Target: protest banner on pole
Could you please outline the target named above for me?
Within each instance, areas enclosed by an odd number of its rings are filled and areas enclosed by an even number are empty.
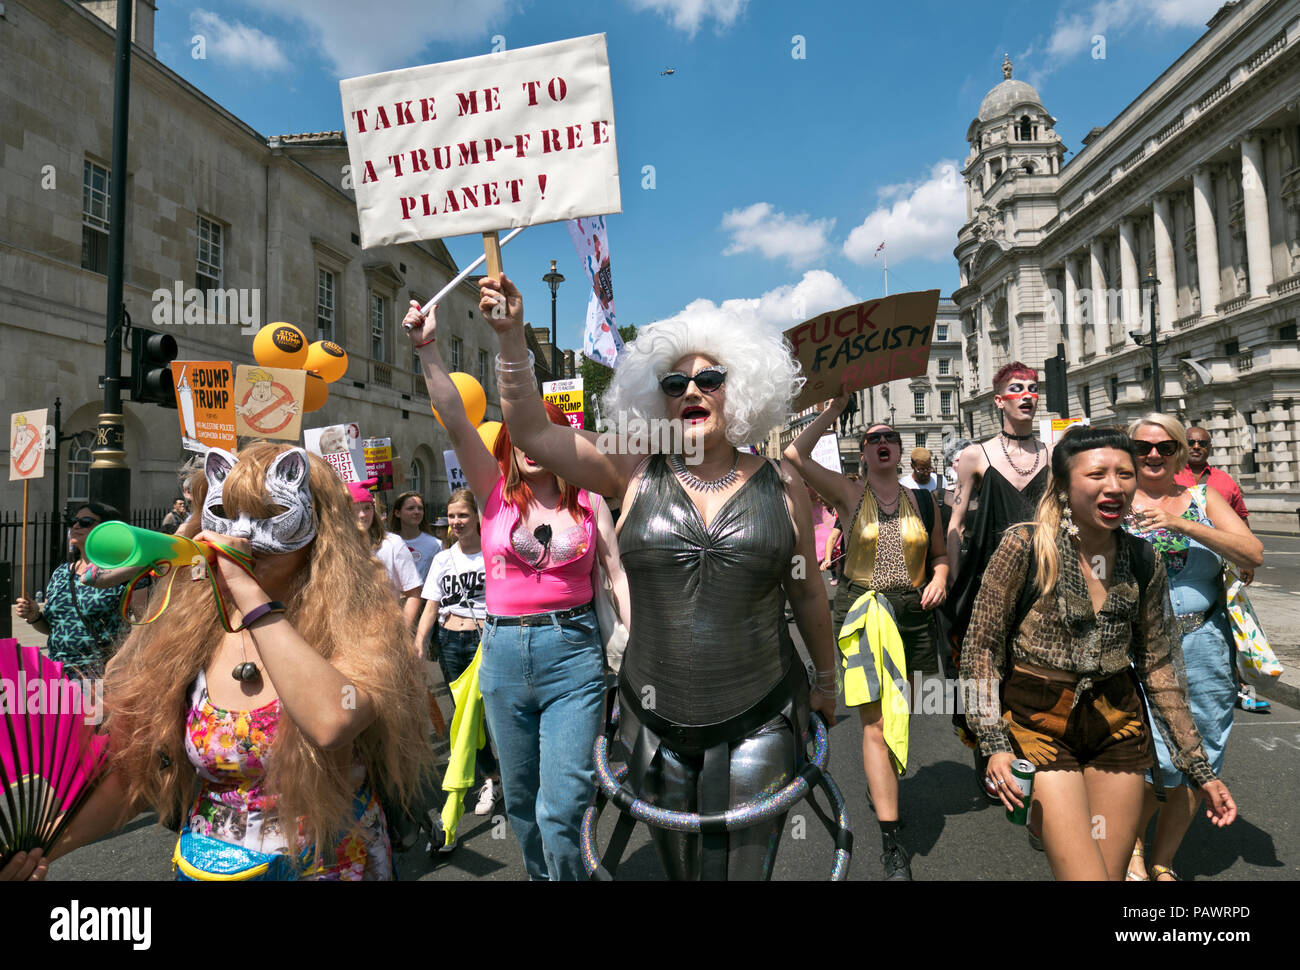
[[[202,453],[214,447],[233,452],[237,450],[233,367],[230,361],[174,361],[171,365],[172,378],[176,387],[177,411],[182,437],[182,446],[187,450]]]
[[[235,429],[238,436],[267,438],[297,442],[300,436],[303,397],[305,390],[306,372],[302,370],[244,365],[236,367],[234,394]]]
[[[21,538],[20,596],[27,597],[28,510],[30,479],[44,477],[47,408],[11,414],[9,441],[9,481],[23,481],[23,496]]]
[[[542,388],[544,399],[558,406],[564,413],[572,427],[581,430],[583,426],[584,403],[583,398],[583,378],[544,382]]]
[[[837,396],[842,386],[851,391],[881,384],[892,380],[923,375],[927,369],[940,291],[934,290],[898,294],[818,315],[786,331],[807,382],[791,407],[795,412]]]
[[[495,230],[621,211],[610,71],[603,33],[546,44],[340,81],[351,181],[356,198],[362,248],[482,232],[491,235],[487,274],[500,273]]]
[[[363,438],[362,445],[364,453],[366,479],[378,479],[377,490],[383,492],[392,491],[394,484],[391,437]]]

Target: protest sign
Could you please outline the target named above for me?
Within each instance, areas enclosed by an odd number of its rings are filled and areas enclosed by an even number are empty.
[[[609,248],[605,217],[599,216],[568,221],[566,225],[592,288],[589,300],[584,335],[583,353],[590,359],[607,367],[615,368],[624,343],[616,327]]]
[[[451,492],[461,488],[467,488],[468,484],[454,450],[445,450],[443,454],[447,472],[448,487]]]
[[[366,479],[378,479],[377,490],[382,492],[391,491],[394,483],[391,438],[385,437],[363,439],[362,444],[365,462]]]
[[[352,187],[355,191],[362,248],[475,233],[621,211],[610,73],[603,33],[541,45],[340,81]]]
[[[237,450],[233,367],[229,361],[174,361],[171,365],[172,378],[176,388],[177,410],[182,436],[182,445],[187,450],[202,453],[214,447],[233,452]]]
[[[811,453],[811,459],[824,467],[838,473],[843,473],[837,435],[833,432],[827,432],[819,440]]]
[[[47,408],[11,414],[9,441],[9,481],[27,480],[44,477],[45,433]]]
[[[581,430],[583,426],[583,378],[578,378],[558,381],[544,382],[542,390],[544,399],[558,406],[564,413],[572,427]]]
[[[297,442],[300,436],[302,403],[305,387],[306,373],[301,370],[244,365],[236,367],[234,394],[235,429],[238,436],[269,438]]]
[[[844,385],[850,391],[881,384],[892,380],[923,375],[927,369],[940,291],[934,290],[899,294],[821,314],[786,331],[807,382],[791,406],[794,413],[836,396]]]
[[[358,424],[350,423],[303,430],[303,437],[306,450],[322,458],[329,463],[342,481],[349,483],[367,480],[369,476],[362,474],[366,469],[365,456],[359,437]]]
[[[1090,419],[1086,417],[1078,418],[1062,418],[1056,419],[1046,418],[1040,419],[1040,437],[1049,447],[1055,445],[1069,428],[1075,424],[1090,425]]]

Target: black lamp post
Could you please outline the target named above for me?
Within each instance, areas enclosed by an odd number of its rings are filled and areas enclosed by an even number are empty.
[[[1141,283],[1141,288],[1145,292],[1149,322],[1149,337],[1151,356],[1151,365],[1153,385],[1153,405],[1156,412],[1162,411],[1162,400],[1160,370],[1158,355],[1159,345],[1157,338],[1157,324],[1155,312],[1155,298],[1159,282],[1153,270],[1149,270]],[[1142,342],[1140,333],[1133,333],[1134,340],[1141,346]]]
[[[551,359],[551,380],[560,380],[557,364],[557,338],[556,303],[558,287],[566,279],[556,271],[556,260],[552,259],[550,272],[543,276],[543,281],[549,286],[552,297]]]

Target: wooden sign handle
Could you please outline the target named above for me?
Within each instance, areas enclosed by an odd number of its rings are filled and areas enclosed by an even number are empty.
[[[28,504],[30,479],[23,479],[22,536],[20,596],[27,598],[27,564],[28,542]]]
[[[482,233],[483,244],[486,261],[487,275],[498,280],[502,277],[503,268],[499,238],[497,231]]]

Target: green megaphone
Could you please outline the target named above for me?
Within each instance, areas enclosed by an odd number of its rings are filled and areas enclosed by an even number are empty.
[[[170,535],[135,527],[119,521],[107,521],[99,524],[87,535],[84,548],[90,562],[102,569],[117,569],[127,567],[143,569],[163,561],[175,566],[191,565],[196,558],[210,559],[210,550],[184,536]]]

